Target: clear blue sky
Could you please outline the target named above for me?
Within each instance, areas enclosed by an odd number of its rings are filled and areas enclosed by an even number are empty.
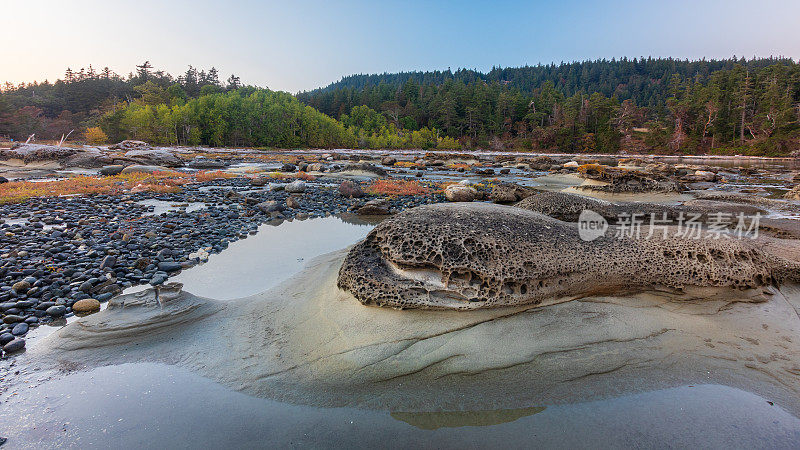
[[[348,74],[442,69],[463,67],[487,70],[494,66],[507,66],[626,56],[670,56],[688,59],[779,55],[800,58],[800,0],[674,0],[653,2],[620,0],[504,1],[362,1],[148,0],[4,0],[0,5],[3,24],[0,29],[0,81],[15,82],[61,78],[66,67],[107,66],[124,75],[147,59],[155,66],[174,74],[183,73],[189,64],[202,68],[217,67],[223,78],[234,72],[246,83],[295,92],[325,85]]]

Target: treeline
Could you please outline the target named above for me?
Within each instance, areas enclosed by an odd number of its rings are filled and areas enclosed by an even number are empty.
[[[461,147],[457,141],[440,135],[438,131],[425,128],[417,130],[404,130],[388,122],[384,116],[367,107],[356,107],[350,116],[344,116],[340,122],[299,102],[292,94],[251,87],[246,87],[224,93],[212,93],[189,99],[178,89],[164,89],[146,83],[140,89],[141,97],[100,118],[100,125],[109,140],[136,139],[160,145],[202,145],[224,147],[265,147],[288,148],[304,147],[325,148],[438,148],[455,149]]]
[[[799,148],[800,88],[800,67],[790,59],[770,58],[749,60],[687,61],[648,58],[644,59],[587,62],[511,69],[495,69],[485,75],[469,70],[350,76],[323,89],[298,94],[301,101],[332,117],[343,118],[355,107],[364,105],[379,112],[399,127],[410,129],[422,127],[441,129],[446,136],[459,140],[464,147],[515,148],[552,151],[583,152],[729,153],[768,155],[786,155]]]
[[[73,130],[77,133],[97,122],[98,118],[107,113],[115,111],[122,105],[129,104],[142,97],[146,85],[174,91],[178,90],[185,98],[196,98],[203,94],[235,90],[242,87],[239,78],[232,74],[224,83],[220,81],[217,69],[199,70],[190,66],[184,74],[175,77],[161,70],[154,70],[149,61],[137,66],[135,71],[123,77],[107,68],[97,71],[91,66],[77,70],[67,69],[62,80],[14,84],[6,83],[0,94],[0,135],[17,139],[24,139],[33,134],[39,139],[57,139]]]
[[[133,138],[164,145],[246,146],[250,147],[478,148],[573,152],[789,155],[800,150],[800,66],[790,59],[779,58],[684,61],[672,59],[627,59],[491,70],[486,74],[468,70],[349,76],[323,89],[293,95],[243,85],[233,74],[223,83],[214,67],[207,71],[191,68],[177,78],[152,68],[146,61],[125,78],[105,69],[96,73],[92,68],[70,71],[59,81],[5,86],[0,95],[0,136],[21,140],[33,134],[39,139],[57,139],[75,129],[73,137],[95,143]]]

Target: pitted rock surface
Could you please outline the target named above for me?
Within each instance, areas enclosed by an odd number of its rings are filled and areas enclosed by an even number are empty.
[[[350,251],[339,272],[338,286],[354,295],[361,303],[400,308],[456,309],[461,310],[542,303],[550,299],[668,288],[678,290],[688,286],[750,289],[778,283],[787,278],[797,279],[799,264],[764,253],[749,240],[729,239],[690,239],[670,237],[649,240],[613,237],[613,226],[606,237],[589,242],[581,240],[576,226],[533,212],[518,208],[478,203],[465,204],[440,204],[413,208],[383,222]]]
[[[682,205],[667,205],[643,202],[614,202],[568,193],[548,191],[534,191],[535,193],[516,204],[517,207],[536,212],[567,222],[577,222],[582,211],[590,210],[602,216],[611,223],[615,223],[622,219],[630,219],[635,216],[647,223],[651,220],[661,223],[665,221],[676,223],[694,218],[699,221],[704,223],[714,220],[721,221],[722,217],[717,214],[724,214],[726,219],[730,220],[740,213],[748,216],[767,213],[762,209],[748,205],[736,204],[707,200],[693,200],[686,202]]]

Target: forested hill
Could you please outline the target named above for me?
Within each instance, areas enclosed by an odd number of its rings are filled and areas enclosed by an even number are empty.
[[[329,116],[346,121],[357,106],[376,111],[400,127],[412,130],[422,127],[439,130],[468,148],[519,149],[572,152],[602,152],[714,154],[787,155],[800,151],[800,65],[787,58],[738,59],[693,61],[645,58],[571,63],[556,65],[495,69],[486,74],[469,70],[349,76],[325,88],[298,94],[299,100]]]
[[[494,68],[487,73],[467,69],[421,72],[420,71],[376,74],[360,74],[347,76],[325,87],[300,94],[305,99],[325,96],[340,90],[358,91],[383,84],[400,87],[410,80],[417,84],[441,85],[448,80],[460,81],[466,84],[477,81],[488,83],[497,82],[530,94],[549,80],[559,92],[569,97],[577,93],[591,94],[596,92],[608,97],[616,96],[619,101],[631,99],[641,106],[653,106],[664,103],[669,96],[669,84],[673,74],[685,79],[706,78],[715,71],[731,70],[738,65],[753,71],[776,64],[795,65],[794,60],[787,58],[762,58],[748,60],[734,57],[730,59],[693,61],[668,58],[645,58],[601,60],[506,68]]]
[[[495,69],[485,74],[469,70],[349,76],[323,89],[295,94],[242,85],[235,75],[222,82],[216,69],[205,71],[191,68],[176,78],[145,63],[126,77],[94,69],[68,70],[62,80],[4,86],[0,94],[0,139],[58,139],[63,135],[80,142],[101,143],[129,138],[147,140],[154,144],[268,147],[313,147],[481,149],[584,153],[741,154],[775,156],[800,155],[800,65],[787,58],[692,61],[649,58],[586,62],[518,68]]]

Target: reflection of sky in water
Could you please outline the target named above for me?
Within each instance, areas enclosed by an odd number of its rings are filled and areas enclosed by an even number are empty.
[[[83,448],[140,447],[184,448],[305,447],[374,448],[418,448],[423,441],[430,448],[495,447],[500,443],[513,448],[548,447],[571,448],[626,447],[729,448],[796,448],[800,440],[800,421],[780,407],[779,398],[774,405],[754,394],[721,385],[688,386],[629,395],[604,400],[562,405],[539,405],[528,408],[454,412],[390,412],[349,408],[320,408],[288,404],[244,395],[179,367],[150,363],[139,363],[105,367],[65,375],[57,374],[51,379],[38,372],[30,378],[47,380],[35,388],[11,388],[0,405],[0,428],[10,448],[37,448],[74,445]],[[476,391],[466,395],[485,395]]]
[[[183,271],[168,280],[184,283],[184,290],[199,296],[226,300],[244,297],[268,290],[301,270],[308,259],[349,246],[364,238],[374,225],[356,221],[357,217],[349,218],[345,221],[335,217],[288,221],[277,226],[266,224],[260,226],[257,234],[232,243],[222,253],[210,255],[208,262]],[[142,285],[127,289],[125,293],[140,291],[150,286]]]

